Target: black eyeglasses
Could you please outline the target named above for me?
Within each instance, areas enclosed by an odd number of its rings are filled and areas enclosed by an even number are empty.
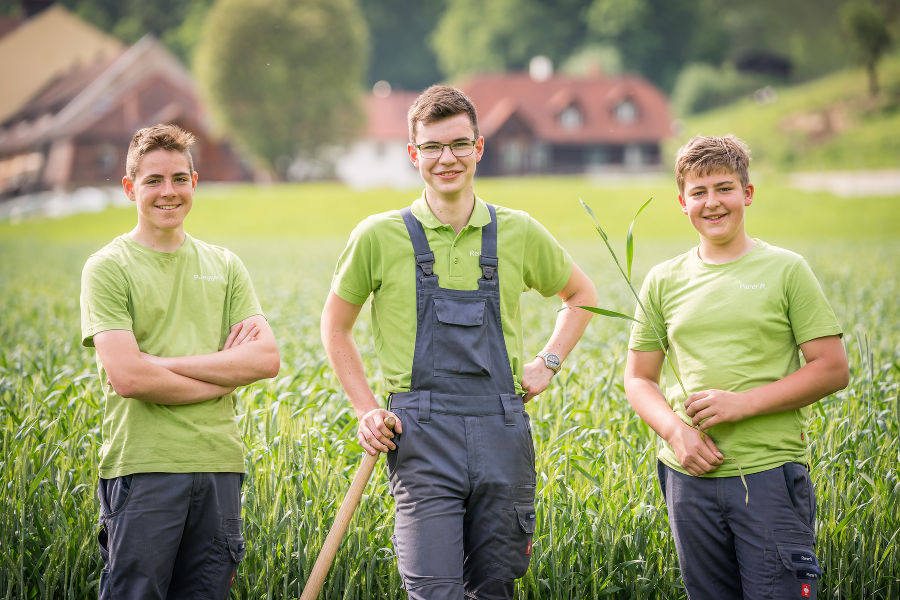
[[[442,155],[444,147],[449,147],[453,155],[457,157],[464,157],[473,154],[475,145],[477,140],[458,140],[448,143],[429,142],[422,144],[413,144],[418,150],[421,157],[431,159],[438,158]]]

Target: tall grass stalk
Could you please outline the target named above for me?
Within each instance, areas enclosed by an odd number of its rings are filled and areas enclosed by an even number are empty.
[[[654,334],[667,362],[679,385],[686,401],[689,396],[683,381],[664,344],[658,327],[649,314],[632,282],[631,274],[634,251],[633,231],[637,218],[653,199],[649,198],[638,210],[631,222],[626,238],[626,252],[627,272],[623,269],[607,235],[599,223],[590,207],[582,199],[578,200],[594,222],[596,229],[601,236],[619,272],[623,278],[636,301],[643,315]],[[578,307],[602,315],[630,320],[640,323],[640,321],[622,313],[596,307],[580,306]],[[745,490],[745,504],[749,504],[749,489],[739,461],[734,457],[724,457],[724,460],[733,461],[738,469],[738,473]],[[692,425],[699,433],[702,439],[706,435],[698,425]]]
[[[627,273],[623,268],[609,240],[608,236],[600,224],[591,208],[582,199],[578,200],[594,222],[595,227],[600,235],[618,270],[625,281],[646,320],[646,324],[650,326],[665,357],[686,399],[688,394],[680,375],[669,355],[657,326],[650,317],[648,312],[632,282],[632,267],[634,252],[633,232],[637,218],[653,199],[649,198],[638,210],[633,218],[626,237],[626,261]],[[578,307],[601,315],[630,320],[640,323],[638,319],[622,313],[596,307],[580,306]]]

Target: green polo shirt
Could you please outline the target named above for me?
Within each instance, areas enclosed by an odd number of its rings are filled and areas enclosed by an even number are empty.
[[[361,306],[372,295],[371,312],[375,349],[390,393],[409,391],[416,332],[416,268],[411,242],[399,209],[369,216],[354,229],[338,262],[332,283],[334,293],[348,302]],[[521,293],[532,288],[547,297],[557,294],[570,279],[573,263],[571,257],[544,227],[525,212],[496,206],[497,218],[501,317],[505,342],[517,389],[521,393],[523,351],[520,301]],[[469,223],[456,235],[451,227],[440,222],[427,205],[423,194],[411,206],[412,213],[422,224],[435,258],[434,269],[441,287],[464,290],[477,289],[480,276],[481,228],[490,222],[490,214],[484,202],[477,198]]]

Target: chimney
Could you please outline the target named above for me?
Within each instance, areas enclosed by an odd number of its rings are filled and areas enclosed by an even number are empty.
[[[553,67],[552,62],[548,57],[541,55],[537,55],[532,58],[529,63],[529,74],[532,80],[539,82],[544,82],[551,78],[553,74]]]

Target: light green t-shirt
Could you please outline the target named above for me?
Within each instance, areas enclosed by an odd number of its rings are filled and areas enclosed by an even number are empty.
[[[386,380],[388,392],[400,392],[409,390],[416,331],[416,267],[411,242],[400,212],[395,210],[368,217],[355,228],[338,262],[332,284],[333,293],[347,301],[361,306],[372,293],[371,312],[376,353]],[[523,362],[520,297],[524,290],[534,289],[545,296],[555,295],[564,287],[571,275],[573,262],[570,256],[544,227],[524,212],[497,206],[497,216],[501,318],[505,343],[519,394]],[[491,222],[488,210],[482,199],[477,199],[468,224],[456,235],[451,226],[443,224],[434,216],[422,195],[411,206],[413,214],[422,224],[435,258],[434,269],[441,287],[455,289],[477,289],[480,276],[481,227]]]
[[[779,380],[800,368],[799,344],[810,340],[843,333],[808,263],[799,255],[757,240],[756,245],[741,259],[725,264],[702,263],[696,249],[655,266],[645,279],[640,296],[659,332],[689,394],[709,388],[740,392]],[[808,444],[807,426],[809,407],[715,425],[706,431],[726,457],[736,457],[744,474],[762,471],[792,461],[806,463]],[[629,347],[640,352],[660,349],[650,326],[634,324]],[[673,374],[666,376],[666,395],[669,405],[685,422],[690,423],[684,408],[685,398]],[[659,459],[669,466],[684,473],[670,446],[661,440]],[[728,461],[708,475],[715,477],[738,475],[738,468],[733,461]],[[638,306],[635,318],[647,321]]]
[[[124,234],[89,257],[82,273],[81,316],[83,346],[92,347],[94,334],[109,330],[129,330],[133,332],[140,350],[158,356],[181,356],[211,353],[220,350],[232,326],[246,318],[262,313],[246,269],[237,256],[225,249],[186,236],[183,246],[173,253],[158,252],[143,246]],[[236,397],[232,394],[195,404],[171,407],[118,396],[107,382],[107,376],[98,357],[97,363],[106,398],[105,413],[103,417],[100,477],[109,478],[142,472],[244,472],[244,453],[234,414]]]

